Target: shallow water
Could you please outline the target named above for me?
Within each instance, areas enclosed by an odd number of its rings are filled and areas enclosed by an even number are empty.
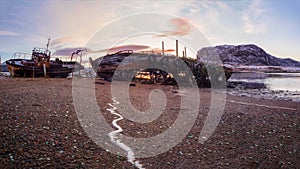
[[[257,83],[262,83],[266,85],[268,89],[275,91],[277,90],[294,91],[300,91],[300,73],[234,73],[230,79],[228,80],[231,82],[238,82]]]

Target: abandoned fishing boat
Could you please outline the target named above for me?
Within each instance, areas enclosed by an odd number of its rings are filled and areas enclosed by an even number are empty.
[[[186,47],[184,47],[183,56],[179,58],[178,51],[178,40],[176,40],[176,55],[165,55],[164,44],[162,40],[162,51],[157,53],[146,51],[148,52],[133,52],[133,50],[124,50],[95,59],[89,58],[90,63],[93,69],[97,74],[100,77],[108,81],[112,81],[113,79],[120,80],[147,80],[151,83],[172,84],[176,84],[175,79],[189,83],[193,77],[196,81],[198,86],[207,87],[212,85],[210,84],[223,84],[221,82],[228,81],[233,71],[230,67],[226,67],[221,63],[215,63],[213,62],[204,64],[202,61],[196,59],[188,58],[186,52]]]
[[[213,77],[209,77],[206,67],[202,62],[197,62],[196,60],[184,57],[180,58],[175,56],[166,55],[149,53],[135,53],[131,50],[125,50],[112,54],[108,54],[93,61],[92,58],[89,59],[92,66],[97,75],[102,78],[108,81],[112,81],[112,78],[119,79],[125,79],[132,78],[133,80],[140,79],[147,80],[153,83],[170,84],[174,83],[174,77],[184,78],[188,78],[192,77],[187,72],[192,72],[192,76],[196,79],[198,86],[210,86],[210,82]],[[223,67],[225,74],[226,81],[231,77],[232,71],[230,68]],[[186,66],[182,66],[182,63],[186,64]]]
[[[42,48],[33,48],[31,56],[27,53],[16,53],[14,54],[12,59],[6,61],[7,67],[12,77],[59,77],[64,78],[68,76],[71,72],[83,69],[84,67],[80,64],[76,62],[68,61],[64,62],[60,60],[57,58],[54,60],[50,60],[51,56],[51,51],[48,50],[48,47],[50,39],[48,41],[47,47],[46,49]]]

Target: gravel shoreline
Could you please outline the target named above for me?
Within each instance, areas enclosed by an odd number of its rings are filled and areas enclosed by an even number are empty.
[[[289,101],[296,102],[300,103],[300,91],[294,91],[278,90],[260,89],[242,89],[237,88],[233,89],[228,89],[227,92],[228,94],[236,96],[244,96],[248,97],[264,99],[271,100],[284,100]]]
[[[74,108],[72,94],[72,79],[50,79],[38,78],[34,79],[12,78],[5,78],[0,80],[1,103],[0,110],[1,126],[0,167],[5,168],[134,168],[125,157],[119,156],[106,151],[91,140],[83,130],[79,122]],[[211,91],[205,87],[199,89],[201,99],[198,117],[192,129],[180,143],[163,154],[153,157],[138,159],[144,168],[299,168],[300,149],[299,145],[300,135],[299,119],[300,107],[299,103],[286,100],[271,100],[259,98],[245,97],[247,95],[227,95],[225,110],[218,127],[210,138],[203,144],[199,144],[199,135],[210,107]],[[125,119],[117,123],[124,129],[123,134],[133,137],[152,137],[165,130],[176,120],[180,106],[180,96],[175,91],[175,87],[159,85],[138,84],[130,87],[131,103],[142,112],[149,108],[148,95],[152,90],[157,89],[164,91],[169,100],[165,112],[156,120],[150,123],[142,124],[134,123]],[[97,101],[101,111],[109,124],[116,118],[106,110],[111,102],[110,85],[111,83],[97,79],[95,85]]]

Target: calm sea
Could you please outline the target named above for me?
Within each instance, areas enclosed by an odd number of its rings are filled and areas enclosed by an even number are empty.
[[[296,91],[300,91],[300,73],[234,73],[229,80],[230,81],[236,82],[241,81],[241,82],[258,83],[262,83],[266,85],[270,90],[281,90]]]

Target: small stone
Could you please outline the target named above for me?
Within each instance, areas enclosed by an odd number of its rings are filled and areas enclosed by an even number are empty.
[[[44,126],[43,129],[49,130],[50,128],[48,126]]]

